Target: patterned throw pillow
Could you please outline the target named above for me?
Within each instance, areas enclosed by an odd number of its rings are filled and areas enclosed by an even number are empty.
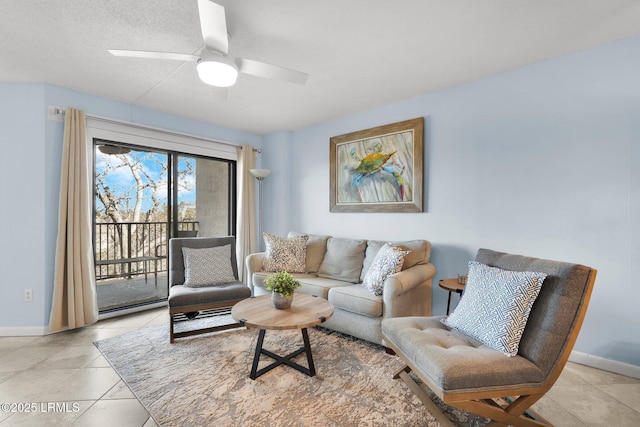
[[[182,249],[185,269],[185,287],[199,287],[214,286],[236,281],[231,263],[231,245],[226,245],[210,248],[199,248],[199,249],[183,247]]]
[[[441,321],[446,325],[456,329],[478,340],[484,344],[509,356],[515,356],[532,307],[539,293],[546,274],[535,272],[522,272],[510,271],[488,266],[472,260],[469,264],[469,273],[463,296],[453,313]]]
[[[285,238],[267,233],[263,233],[265,243],[266,251],[263,261],[263,270],[269,272],[280,272],[285,271],[291,273],[304,273],[305,270],[307,235]]]
[[[387,243],[381,247],[364,277],[363,286],[374,295],[381,296],[383,292],[384,283],[388,276],[401,271],[404,261],[404,257],[411,251],[404,251],[399,248],[391,246]]]

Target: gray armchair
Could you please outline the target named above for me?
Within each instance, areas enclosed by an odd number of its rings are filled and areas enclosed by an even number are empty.
[[[516,355],[509,357],[458,331],[442,324],[441,317],[411,317],[387,319],[381,324],[384,341],[407,365],[394,376],[405,382],[443,426],[453,425],[409,374],[413,373],[446,404],[495,420],[501,425],[529,426],[552,425],[529,409],[537,401],[550,389],[559,376],[569,357],[583,322],[596,276],[596,270],[582,265],[533,258],[480,249],[475,260],[484,265],[517,272],[528,271],[546,273],[546,277],[531,309]]]
[[[238,302],[251,296],[250,288],[238,280],[238,276],[235,249],[235,239],[232,235],[227,237],[203,238],[174,238],[169,240],[169,283],[170,287],[168,300],[170,316],[170,340],[171,344],[177,338],[232,328],[240,327],[240,323],[234,323],[189,330],[178,333],[174,332],[174,325],[179,314],[190,315],[204,310],[219,309],[233,306]],[[233,274],[232,280],[226,283],[217,284],[213,286],[189,287],[185,286],[185,263],[182,248],[191,248],[196,249],[213,248],[227,245],[231,245],[229,260]]]

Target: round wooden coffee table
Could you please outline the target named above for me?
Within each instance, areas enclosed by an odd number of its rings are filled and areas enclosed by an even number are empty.
[[[271,302],[271,295],[265,295],[246,299],[233,306],[231,314],[234,319],[245,326],[260,329],[259,333],[250,378],[255,379],[261,375],[282,364],[289,366],[310,376],[314,376],[316,372],[313,361],[307,328],[324,322],[333,315],[334,307],[329,301],[319,297],[296,293],[290,308],[283,310],[275,309]],[[286,330],[289,329],[301,329],[304,346],[297,350],[285,356],[280,356],[262,348],[266,330]],[[259,370],[258,365],[262,353],[276,360],[275,362]],[[307,354],[308,368],[301,365],[291,360],[303,352]]]

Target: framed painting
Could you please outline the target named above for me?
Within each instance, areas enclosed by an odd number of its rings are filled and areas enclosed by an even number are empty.
[[[330,138],[330,212],[423,212],[423,151],[424,117],[404,121],[355,132]]]

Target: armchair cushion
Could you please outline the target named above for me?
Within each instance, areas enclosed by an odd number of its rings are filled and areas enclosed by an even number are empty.
[[[236,281],[230,261],[231,257],[231,245],[225,245],[216,247],[204,248],[196,248],[182,247],[182,251],[184,260],[185,287],[197,287],[214,286]]]
[[[448,326],[457,329],[480,341],[489,347],[499,351],[508,356],[515,356],[532,307],[540,291],[543,281],[546,277],[546,273],[511,271],[485,265],[472,260],[469,264],[469,275],[463,296],[455,310],[449,317],[441,321]]]
[[[383,287],[386,280],[389,275],[401,271],[404,261],[404,257],[411,252],[405,251],[385,243],[378,252],[376,256],[364,277],[363,285],[368,291],[374,295],[381,296],[383,293]]]
[[[507,357],[463,333],[448,328],[440,322],[443,317],[401,317],[384,320],[382,324],[382,332],[403,351],[407,358],[411,359],[424,375],[434,384],[441,385],[444,390],[495,390],[507,385],[531,386],[541,383],[545,378],[544,373],[532,362],[521,356]]]
[[[191,288],[180,285],[171,286],[169,297],[169,301],[171,308],[175,310],[184,307],[201,306],[212,302],[221,303],[227,301],[239,300],[251,297],[250,289],[245,285],[239,282],[235,281],[217,286],[195,288]]]
[[[265,257],[263,261],[263,270],[270,272],[278,272],[285,271],[291,273],[304,273],[306,270],[306,247],[308,236],[304,235],[287,238],[280,237],[269,233],[263,233],[265,243],[266,251]]]

